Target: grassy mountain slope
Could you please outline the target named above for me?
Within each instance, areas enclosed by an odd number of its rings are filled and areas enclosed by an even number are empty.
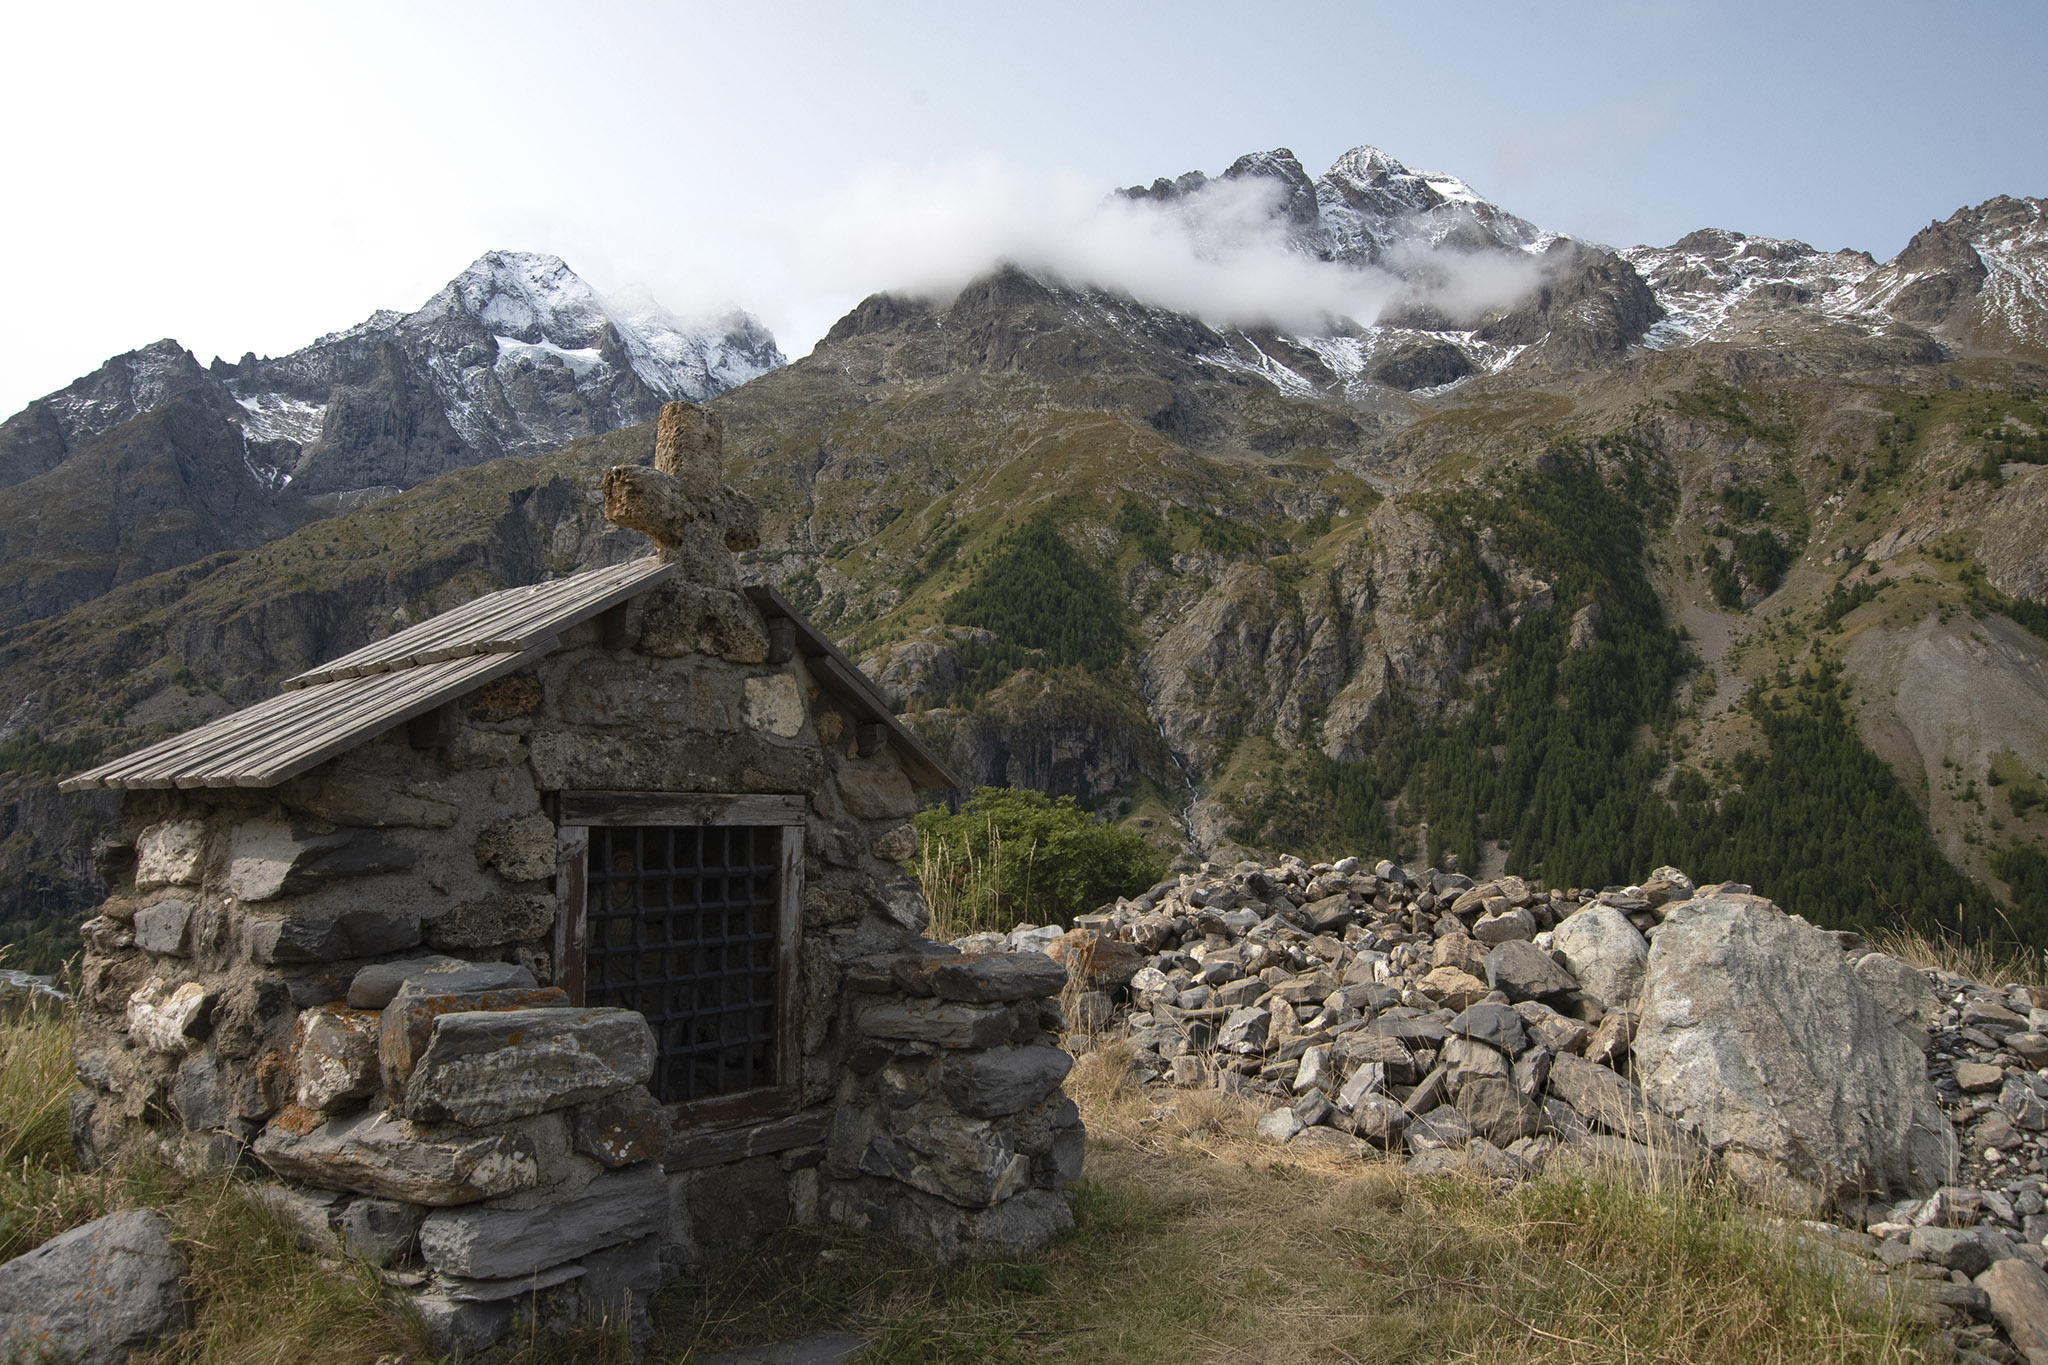
[[[1003,271],[943,306],[876,296],[844,320],[812,355],[722,396],[729,475],[761,504],[765,537],[745,571],[782,588],[851,648],[970,782],[1038,786],[1125,817],[1176,852],[1401,845],[1481,866],[1512,865],[1561,883],[1596,884],[1669,858],[1703,875],[1740,875],[1823,920],[1864,924],[1902,915],[1928,928],[2001,924],[2043,942],[2035,867],[2048,832],[2048,706],[2029,703],[2048,675],[2041,523],[2044,372],[2016,362],[1946,355],[1922,336],[1875,337],[1809,322],[1727,344],[1600,353],[1575,370],[1522,365],[1431,397],[1342,382],[1279,339],[1235,333]],[[107,803],[55,798],[50,777],[263,694],[281,677],[481,591],[639,553],[598,515],[595,480],[610,463],[648,458],[652,436],[641,427],[459,472],[273,541],[121,585],[92,603],[0,636],[0,760],[16,912],[90,893],[89,845]],[[1296,368],[1279,381],[1258,363],[1279,354]]]

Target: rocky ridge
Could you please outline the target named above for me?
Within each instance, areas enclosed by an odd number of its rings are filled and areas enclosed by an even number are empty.
[[[1127,1047],[1132,1075],[1167,1106],[1180,1089],[1217,1086],[1258,1103],[1260,1139],[1344,1156],[1400,1160],[1417,1173],[1520,1181],[1547,1171],[1615,1171],[1661,1178],[1712,1168],[1801,1226],[1881,1287],[1888,1276],[1971,1357],[2008,1362],[2048,1345],[2048,993],[2029,986],[1992,987],[1876,952],[1856,934],[1823,932],[1734,883],[1697,887],[1678,869],[1661,868],[1638,885],[1584,891],[1348,859],[1313,864],[1288,856],[1275,865],[1203,866],[1061,928],[1032,926],[955,940],[966,951],[1046,952],[1068,965],[1077,989],[1067,996],[1071,1050]]]

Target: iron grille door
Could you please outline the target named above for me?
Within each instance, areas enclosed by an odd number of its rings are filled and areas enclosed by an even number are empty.
[[[589,830],[583,954],[584,1003],[633,1009],[646,1017],[655,1034],[658,1055],[650,1089],[665,1103],[686,1104],[783,1086],[786,1042],[793,1030],[785,1003],[789,997],[784,828],[771,826],[699,826],[596,826]]]

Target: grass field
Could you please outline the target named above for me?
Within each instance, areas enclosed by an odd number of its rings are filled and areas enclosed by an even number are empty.
[[[1092,1131],[1088,1175],[1075,1192],[1076,1231],[1030,1258],[938,1268],[881,1240],[825,1229],[790,1229],[758,1253],[672,1282],[654,1306],[658,1363],[832,1327],[869,1339],[868,1362],[1773,1362],[1905,1362],[1949,1359],[1854,1272],[1833,1271],[1813,1248],[1780,1236],[1709,1184],[1544,1180],[1509,1189],[1483,1181],[1411,1180],[1396,1165],[1293,1155],[1250,1140],[1253,1110],[1217,1092],[1189,1092],[1164,1111],[1122,1079],[1124,1058],[1114,1049],[1082,1059],[1069,1083]],[[196,1329],[151,1357],[158,1362],[430,1362],[418,1327],[390,1305],[372,1268],[310,1255],[223,1179],[180,1181],[145,1160],[114,1173],[77,1171],[64,1138],[63,1095],[70,1086],[68,1032],[60,1018],[36,1014],[0,1025],[0,1233],[7,1256],[104,1212],[145,1203],[166,1210],[192,1263]],[[568,1340],[515,1342],[509,1358],[520,1365],[609,1365],[632,1358],[620,1332],[595,1330]]]

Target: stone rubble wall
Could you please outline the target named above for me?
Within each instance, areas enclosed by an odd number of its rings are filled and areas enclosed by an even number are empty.
[[[1273,1140],[1361,1153],[1372,1147],[1410,1153],[1425,1169],[1476,1162],[1498,1175],[1538,1169],[1560,1150],[1645,1165],[1690,1153],[1695,1145],[1624,1073],[1639,1021],[1649,953],[1643,934],[1695,894],[1691,882],[1668,868],[1641,887],[1581,895],[1545,892],[1513,876],[1480,884],[1450,871],[1411,874],[1387,861],[1370,868],[1354,858],[1315,866],[1291,857],[1270,868],[1249,863],[1186,874],[1078,922],[1075,931],[1027,930],[960,940],[962,949],[1030,948],[1067,960],[1081,977],[1072,1047],[1085,1051],[1096,1032],[1127,1037],[1138,1080],[1184,1088],[1217,1085],[1272,1106],[1260,1130]],[[1721,887],[1715,896],[1742,898],[1747,888]]]
[[[1629,888],[1544,890],[1512,875],[1480,883],[1452,871],[1409,872],[1389,862],[1310,864],[1290,857],[1269,868],[1250,863],[1186,874],[1078,921],[1073,932],[1031,928],[958,940],[965,951],[1043,950],[1076,969],[1074,1049],[1088,1050],[1094,1033],[1127,1040],[1139,1081],[1177,1087],[1219,1085],[1267,1104],[1266,1136],[1345,1151],[1392,1150],[1429,1169],[1474,1163],[1501,1177],[1530,1174],[1554,1160],[1620,1162],[1644,1168],[1711,1159],[1761,1193],[1815,1207],[1858,1208],[1897,1196],[1926,1197],[1953,1175],[1959,1151],[1929,1081],[1926,1028],[1938,1014],[1922,974],[1847,935],[1824,932],[1734,883],[1700,888],[1670,867]]]
[[[1062,1190],[1079,1168],[1079,1118],[1058,1091],[1066,1060],[1052,1040],[1064,970],[1052,963],[982,967],[920,937],[929,909],[900,863],[915,853],[914,788],[888,750],[861,757],[854,724],[797,660],[770,666],[765,622],[739,593],[683,582],[650,591],[627,609],[625,648],[605,649],[595,622],[566,632],[553,655],[461,699],[439,744],[416,750],[403,726],[274,789],[129,792],[111,896],[85,928],[72,1136],[88,1163],[140,1145],[189,1171],[245,1167],[284,1178],[267,1196],[315,1242],[363,1253],[412,1291],[448,1349],[474,1349],[510,1329],[516,1314],[549,1324],[644,1307],[663,1269],[740,1249],[793,1222],[830,1221],[887,1230],[945,1255],[1035,1246],[1068,1221]],[[554,980],[557,833],[542,794],[568,789],[807,796],[796,1028],[802,1044],[797,1113],[709,1133],[683,1126],[647,1092],[655,1040],[637,1013],[574,1007]]]

